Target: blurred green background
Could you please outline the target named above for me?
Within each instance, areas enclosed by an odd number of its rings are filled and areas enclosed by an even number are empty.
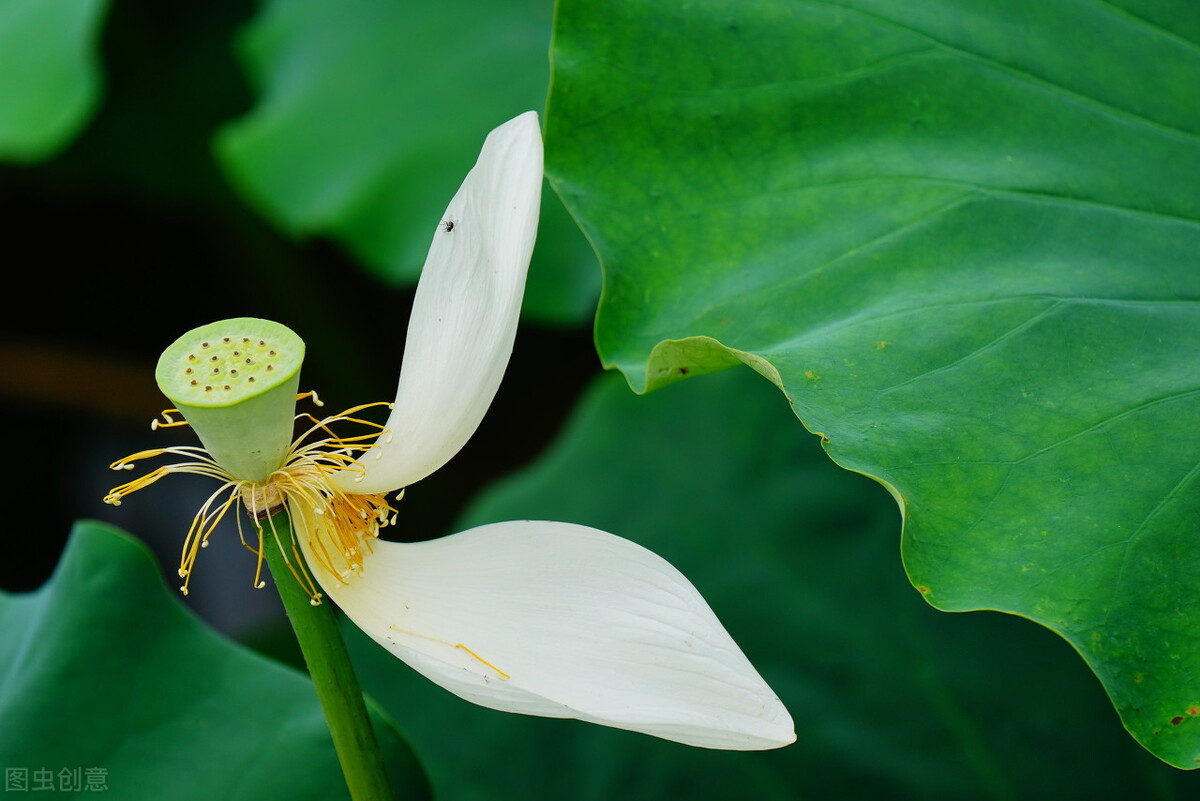
[[[0,333],[0,395],[19,454],[55,454],[30,460],[45,477],[27,483],[11,531],[39,530],[38,542],[20,559],[0,559],[0,586],[31,590],[48,577],[74,518],[93,515],[142,533],[171,563],[187,518],[160,496],[114,509],[98,502],[117,475],[98,468],[137,449],[187,441],[186,433],[151,434],[148,423],[166,404],[152,382],[155,360],[166,344],[191,327],[228,316],[263,316],[288,324],[306,339],[310,353],[301,382],[336,408],[394,396],[413,282],[441,211],[473,161],[486,130],[544,101],[550,5],[522,24],[542,32],[540,40],[528,36],[495,57],[519,55],[524,71],[511,78],[521,97],[458,107],[436,93],[431,100],[412,97],[442,73],[431,63],[409,85],[396,78],[372,90],[391,94],[386,103],[362,101],[391,121],[374,139],[383,144],[404,134],[428,140],[452,132],[437,154],[416,154],[428,166],[421,180],[403,181],[404,201],[423,213],[396,217],[410,250],[389,264],[356,261],[332,231],[285,234],[235,191],[230,171],[217,160],[217,138],[252,111],[256,98],[241,58],[258,5],[239,1],[207,7],[170,7],[136,1],[111,3],[95,42],[102,86],[95,112],[61,151],[35,163],[0,162],[0,201],[3,205],[10,281]],[[599,281],[598,267],[560,208],[556,214],[577,259],[553,258],[556,225],[542,225],[551,247],[544,261],[580,275],[571,302],[552,297],[528,310],[509,374],[491,415],[459,459],[422,485],[422,502],[407,509],[417,539],[443,532],[461,506],[485,481],[532,458],[547,442],[598,362],[591,345],[590,318]],[[443,37],[422,40],[420,27],[407,26],[408,39],[426,42],[421,51],[451,63],[456,41]],[[367,2],[344,8],[344,17],[408,13],[398,4]],[[181,478],[177,490],[191,495],[178,504],[187,510],[206,485]],[[538,278],[552,267],[532,268],[530,283],[561,287],[563,281]],[[470,20],[468,9],[442,14],[443,20]],[[30,543],[9,533],[5,542],[20,550]],[[233,613],[249,599],[228,603],[212,598]],[[242,585],[236,568],[228,583]],[[278,6],[302,12],[302,3]]]

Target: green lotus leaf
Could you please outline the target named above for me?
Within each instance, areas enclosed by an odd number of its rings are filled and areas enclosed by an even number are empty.
[[[488,131],[525,110],[542,108],[547,87],[551,4],[542,0],[501,3],[472,0],[446,5],[390,2],[386,0],[292,0],[268,3],[241,37],[243,60],[260,93],[257,107],[219,133],[217,152],[233,183],[262,213],[292,235],[325,235],[343,244],[376,276],[392,284],[414,283],[443,210],[476,157]],[[550,323],[577,323],[591,316],[600,282],[594,258],[553,192],[547,192],[524,308],[531,318]]]
[[[1200,22],[1190,2],[1056,3],[851,0],[808,5],[774,0],[710,3],[562,0],[556,22],[547,133],[548,173],[602,258],[606,282],[596,330],[600,354],[640,391],[744,362],[775,383],[836,462],[884,482],[904,509],[903,561],[913,584],[937,607],[948,610],[997,609],[1030,618],[1061,634],[1096,672],[1132,735],[1162,759],[1184,768],[1200,766],[1200,551],[1194,544],[1200,512],[1200,192]]]
[[[21,162],[33,162],[48,158],[67,145],[86,123],[99,98],[101,83],[98,49],[99,30],[108,6],[108,0],[0,0],[0,159]]]
[[[116,799],[310,799],[314,801],[349,797],[312,683],[301,674],[229,642],[195,619],[165,587],[147,548],[121,532],[99,523],[77,523],[55,575],[37,593],[0,595],[0,714],[6,733],[0,740],[0,763],[28,788],[57,791],[87,790],[88,774]],[[373,718],[393,783],[403,798],[429,798],[425,777],[404,740],[387,719],[377,713]]]

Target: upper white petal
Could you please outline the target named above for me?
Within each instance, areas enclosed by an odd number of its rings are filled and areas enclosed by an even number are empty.
[[[361,629],[425,676],[467,700],[495,709],[551,717],[573,717],[702,747],[747,750],[781,747],[795,740],[792,720],[781,703],[732,640],[696,589],[668,562],[632,542],[595,529],[564,523],[520,521],[487,525],[435,541],[413,544],[377,542],[360,575],[341,583],[315,569],[326,592]]]
[[[450,203],[437,228],[416,291],[394,407],[386,424],[389,432],[363,460],[366,471],[361,479],[343,474],[337,481],[347,492],[374,493],[398,489],[426,477],[454,456],[477,429],[499,386],[512,351],[528,267],[536,235],[543,174],[543,153],[537,114],[531,110],[489,133],[477,162]]]

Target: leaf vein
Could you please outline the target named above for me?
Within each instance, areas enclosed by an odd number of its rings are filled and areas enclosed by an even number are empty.
[[[1187,487],[1195,482],[1200,473],[1200,461],[1175,484],[1143,518],[1133,532],[1118,544],[1125,546],[1118,572],[1112,584],[1112,594],[1110,602],[1105,605],[1105,612],[1101,627],[1106,627],[1110,616],[1117,603],[1117,599],[1120,595],[1128,563],[1135,546],[1140,542],[1139,536],[1159,513]]]
[[[849,10],[880,23],[917,36],[948,52],[955,53],[1017,80],[1021,80],[1072,100],[1080,102],[1121,121],[1138,123],[1172,137],[1194,142],[1200,140],[1200,133],[1187,130],[1153,119],[1144,115],[1068,88],[1023,68],[986,55],[963,48],[942,40],[929,33],[899,20],[891,19],[863,9],[827,0],[816,0],[821,4],[830,5],[841,10]]]
[[[1196,51],[1200,51],[1200,44],[1183,36],[1177,32],[1172,30],[1134,13],[1125,8],[1116,5],[1105,0],[1092,0],[1095,5],[1105,8],[1112,14],[1178,43]]]
[[[922,373],[879,391],[876,397],[883,397],[910,384],[930,378],[955,369],[996,348],[1013,337],[1031,328],[1064,305],[1065,301],[1058,298],[1023,321],[997,336],[990,341],[955,360],[940,367]]]
[[[1186,391],[1173,393],[1141,402],[1121,412],[1094,423],[1069,436],[1063,438],[1055,442],[1016,460],[1013,464],[1022,464],[1028,462],[1060,447],[1083,437],[1101,430],[1123,419],[1163,404],[1195,397],[1200,397],[1200,389],[1191,389]]]

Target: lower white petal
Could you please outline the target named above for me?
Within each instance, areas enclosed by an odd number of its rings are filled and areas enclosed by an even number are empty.
[[[371,637],[428,678],[469,701],[499,710],[551,717],[572,717],[702,747],[751,750],[779,747],[795,741],[794,726],[786,710],[729,636],[696,589],[669,563],[641,546],[602,531],[565,523],[520,521],[487,525],[435,541],[413,544],[376,542],[361,574],[342,583],[315,570],[328,595]]]

